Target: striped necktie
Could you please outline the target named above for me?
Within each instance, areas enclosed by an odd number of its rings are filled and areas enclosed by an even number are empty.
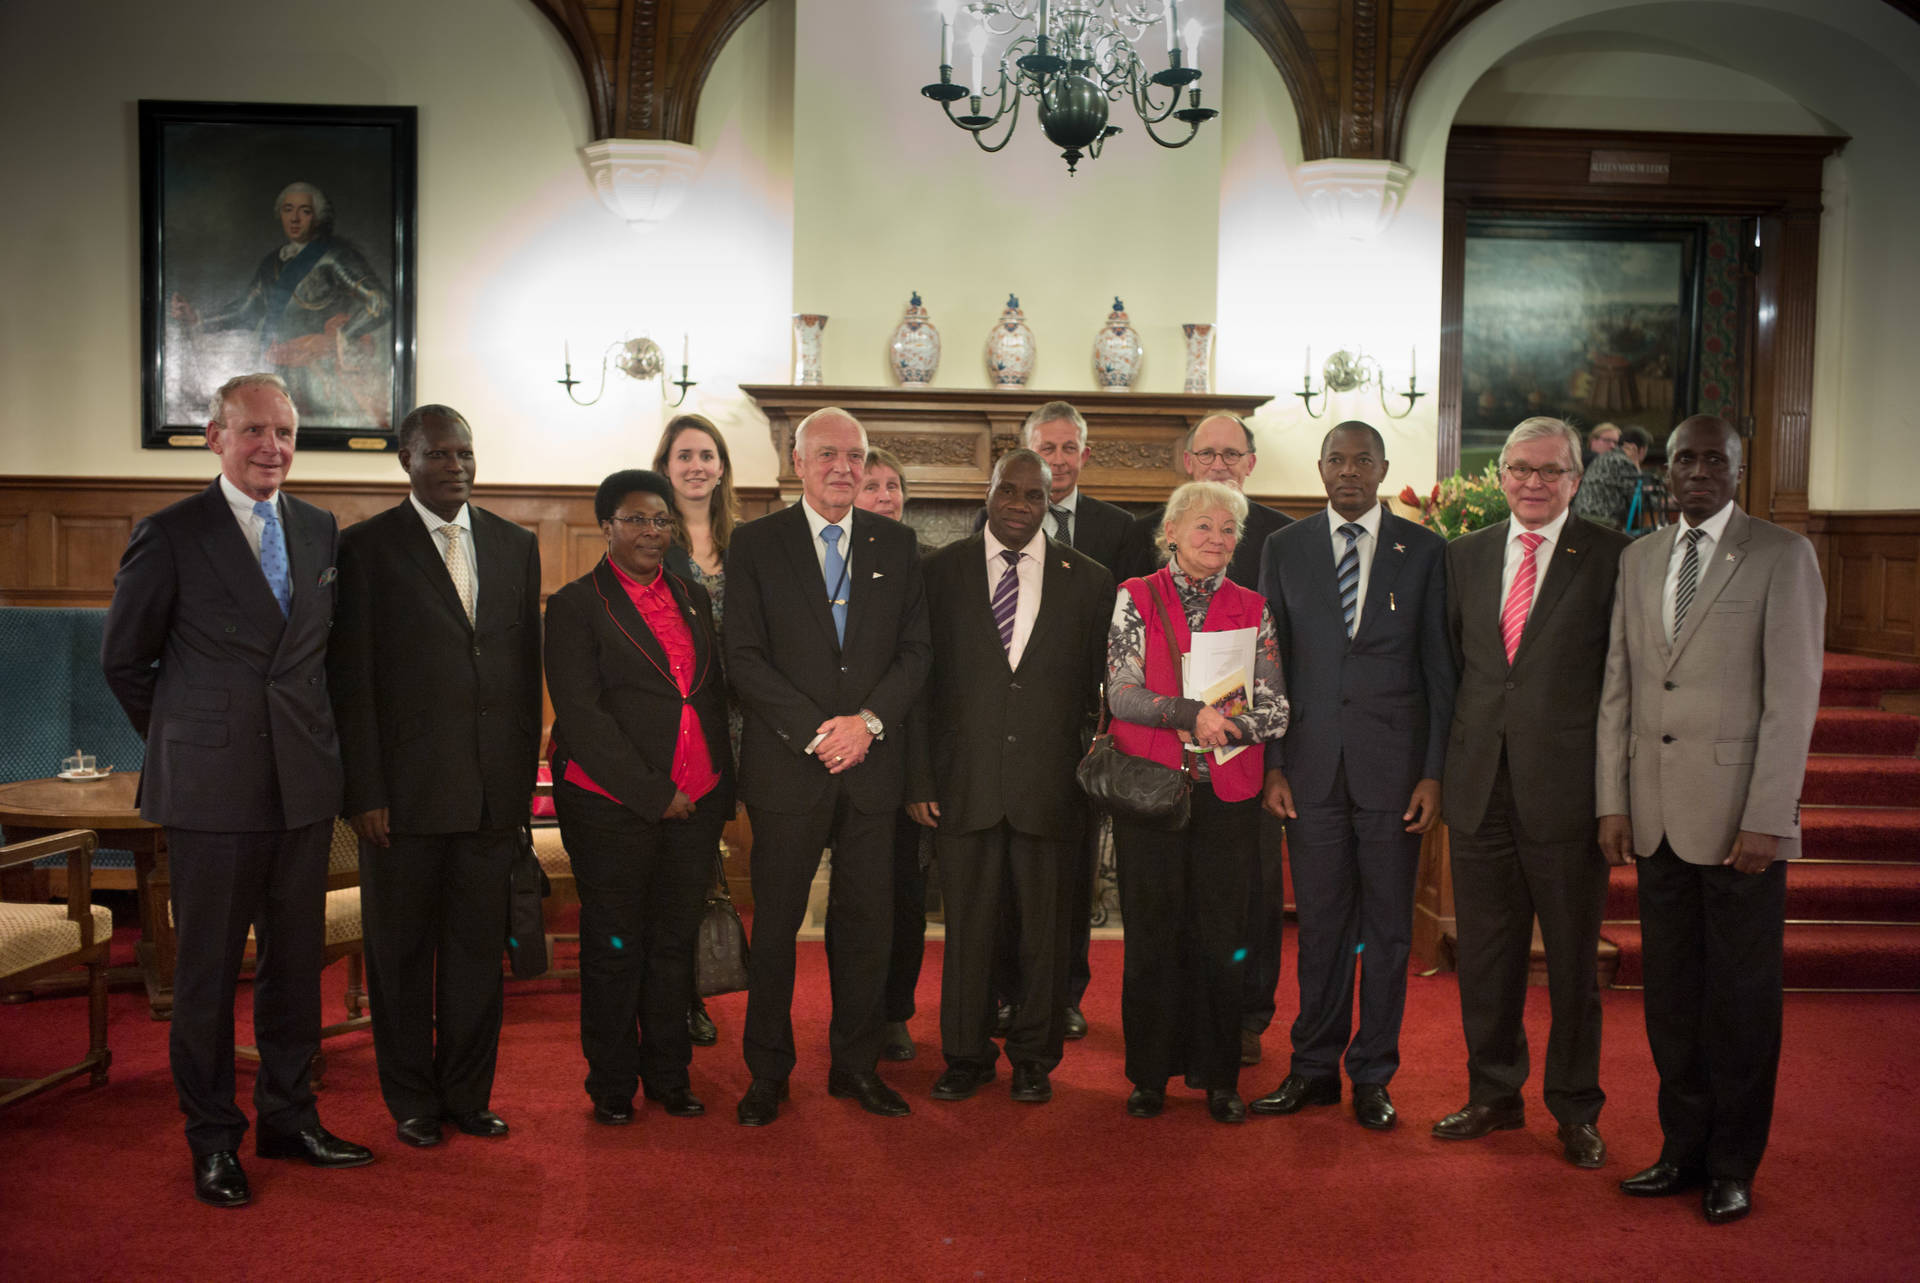
[[[1699,544],[1706,531],[1696,528],[1683,532],[1686,545],[1679,569],[1675,589],[1673,616],[1673,632],[1671,640],[1676,641],[1682,630],[1687,612],[1698,587],[1699,573]]]
[[[991,608],[1003,647],[1010,661],[1019,591],[1018,566],[1021,555],[1019,551],[1004,549],[998,554],[1007,564],[996,585],[991,600]]]
[[[1527,531],[1519,536],[1523,551],[1501,615],[1501,626],[1506,656],[1511,667],[1517,653],[1532,604],[1538,572],[1535,550],[1545,541],[1545,536]]]
[[[1336,567],[1336,576],[1347,637],[1351,639],[1355,632],[1359,573],[1358,541],[1365,532],[1365,527],[1349,522],[1341,525],[1337,532],[1345,538],[1346,544]]]
[[[1072,529],[1073,511],[1064,506],[1060,505],[1049,505],[1049,511],[1056,521],[1056,531],[1055,538],[1062,543],[1073,546]]]

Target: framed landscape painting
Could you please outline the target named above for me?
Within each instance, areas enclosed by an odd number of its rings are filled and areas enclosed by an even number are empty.
[[[300,447],[391,450],[394,428],[411,403],[413,377],[416,139],[415,108],[141,101],[139,105],[142,225],[143,446],[201,446],[212,392],[234,375],[265,370],[285,378],[299,416]]]
[[[1699,324],[1698,306],[1705,226],[1691,223],[1627,223],[1471,218],[1466,232],[1462,319],[1462,465],[1470,471],[1497,450],[1515,424],[1535,414],[1564,418],[1583,431],[1602,422],[1641,425],[1659,442],[1679,420],[1693,412]]]

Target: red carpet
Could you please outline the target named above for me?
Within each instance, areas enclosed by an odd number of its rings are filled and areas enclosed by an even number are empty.
[[[1396,1133],[1363,1133],[1344,1106],[1227,1128],[1209,1122],[1196,1094],[1177,1090],[1162,1119],[1126,1119],[1118,1015],[1119,943],[1095,944],[1090,1038],[1069,1046],[1050,1106],[1013,1106],[1005,1076],[964,1105],[935,1105],[925,1095],[941,1065],[934,1048],[940,948],[932,946],[920,989],[919,1060],[882,1071],[914,1104],[911,1119],[877,1120],[825,1095],[825,982],[821,947],[802,945],[793,1102],[769,1130],[740,1129],[730,1112],[747,1079],[737,1049],[744,997],[714,1001],[723,1044],[695,1052],[694,1085],[714,1112],[682,1121],[649,1109],[624,1130],[595,1127],[582,1092],[576,998],[548,981],[511,986],[495,1104],[515,1131],[498,1143],[455,1136],[435,1151],[405,1150],[378,1098],[368,1034],[332,1040],[322,1116],[333,1130],[374,1145],[379,1161],[364,1170],[325,1172],[247,1157],[256,1203],[232,1213],[194,1203],[160,1026],[133,993],[113,995],[113,1081],[97,1091],[71,1085],[0,1115],[0,1147],[8,1161],[0,1272],[19,1280],[199,1278],[348,1279],[1366,1279],[1903,1279],[1920,1257],[1920,1112],[1910,1107],[1911,1049],[1920,1034],[1920,998],[1791,994],[1774,1141],[1756,1188],[1757,1214],[1737,1227],[1706,1227],[1693,1197],[1643,1204],[1618,1195],[1614,1183],[1657,1155],[1653,1076],[1635,991],[1605,992],[1608,1166],[1582,1173],[1561,1161],[1534,1083],[1527,1129],[1454,1146],[1429,1139],[1426,1125],[1465,1098],[1457,990],[1451,976],[1412,980]],[[82,1044],[83,1004],[61,999],[0,1008],[0,1073],[18,1072]],[[1284,1072],[1285,1022],[1295,1007],[1290,956],[1266,1063],[1243,1075],[1250,1095],[1270,1089]],[[1530,991],[1528,1021],[1537,1061],[1545,1042],[1545,992]],[[344,983],[338,965],[327,976],[329,1012]]]
[[[1786,917],[1793,922],[1885,922],[1920,923],[1920,882],[1911,866],[1862,864],[1843,865],[1800,861],[1789,870]],[[1633,867],[1610,869],[1610,884],[1605,916],[1610,923],[1638,920],[1637,879]]]
[[[1824,659],[1821,703],[1823,707],[1879,707],[1881,692],[1888,690],[1920,690],[1920,665],[1900,661],[1828,652]]]

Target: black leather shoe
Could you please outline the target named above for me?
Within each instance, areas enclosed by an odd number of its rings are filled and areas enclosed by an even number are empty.
[[[1157,1116],[1162,1112],[1165,1102],[1165,1088],[1136,1086],[1128,1096],[1125,1107],[1130,1116],[1140,1118],[1151,1118]]]
[[[233,1208],[244,1206],[250,1201],[250,1191],[247,1179],[235,1151],[226,1150],[193,1157],[195,1197],[200,1201],[216,1207]]]
[[[421,1116],[406,1119],[397,1124],[396,1133],[399,1140],[412,1147],[425,1148],[437,1145],[444,1139],[440,1119],[432,1117]]]
[[[1558,1136],[1563,1145],[1565,1156],[1570,1163],[1584,1169],[1597,1169],[1604,1163],[1606,1152],[1606,1146],[1594,1123],[1562,1124],[1558,1129]]]
[[[968,1099],[982,1086],[993,1081],[996,1076],[995,1065],[951,1064],[936,1080],[930,1092],[930,1098],[941,1101],[956,1102]]]
[[[278,1135],[260,1131],[256,1139],[256,1154],[262,1158],[285,1159],[302,1159],[316,1167],[353,1167],[368,1164],[374,1159],[369,1149],[335,1136],[317,1123],[310,1128],[288,1135]]]
[[[1397,1115],[1385,1084],[1365,1083],[1354,1085],[1353,1092],[1355,1119],[1363,1127],[1374,1130],[1387,1130],[1394,1127]]]
[[[867,1112],[884,1117],[906,1116],[911,1112],[907,1102],[874,1073],[859,1073],[850,1071],[830,1070],[828,1078],[828,1092],[830,1096],[855,1099]]]
[[[1260,1064],[1262,1057],[1261,1035],[1257,1032],[1242,1029],[1240,1036],[1240,1063],[1244,1066]]]
[[[1742,1219],[1752,1211],[1751,1182],[1741,1180],[1715,1178],[1710,1180],[1703,1195],[1703,1210],[1708,1224],[1719,1225]]]
[[[659,1091],[648,1088],[644,1088],[645,1099],[661,1104],[667,1115],[675,1117],[695,1117],[705,1115],[705,1104],[684,1085]]]
[[[997,1007],[996,1019],[993,1036],[997,1038],[1004,1038],[1009,1035],[1015,1012],[1012,1004],[1002,1004]]]
[[[1052,1100],[1052,1090],[1047,1070],[1036,1064],[1015,1064],[1012,1074],[1010,1099],[1018,1103],[1041,1104]]]
[[[1279,1115],[1292,1114],[1309,1105],[1337,1105],[1341,1099],[1341,1083],[1338,1077],[1315,1078],[1289,1073],[1275,1090],[1254,1100],[1250,1107],[1253,1113],[1265,1115]]]
[[[1704,1186],[1707,1182],[1705,1170],[1685,1168],[1663,1160],[1619,1182],[1622,1192],[1635,1197],[1664,1197]]]
[[[1451,1140],[1468,1140],[1480,1138],[1494,1131],[1516,1129],[1525,1126],[1524,1105],[1515,1103],[1507,1106],[1494,1106],[1470,1104],[1434,1123],[1431,1134],[1436,1138]]]
[[[1071,1005],[1066,1008],[1064,1039],[1069,1040],[1077,1040],[1085,1038],[1088,1032],[1088,1023],[1078,1006]]]
[[[625,1125],[633,1121],[633,1111],[631,1098],[609,1097],[595,1098],[593,1102],[593,1117],[596,1122],[602,1125],[612,1126]]]
[[[787,1081],[755,1077],[737,1105],[737,1120],[743,1126],[767,1126],[777,1118],[780,1100],[787,1099],[789,1093]]]
[[[900,1062],[915,1060],[917,1052],[910,1032],[905,1021],[886,1021],[882,1055],[888,1060]]]
[[[449,1115],[450,1120],[459,1131],[467,1135],[486,1138],[505,1137],[509,1131],[508,1123],[490,1110],[482,1109]]]
[[[1213,1120],[1220,1123],[1240,1123],[1246,1120],[1246,1106],[1236,1090],[1224,1088],[1215,1088],[1207,1090],[1207,1105],[1209,1113]]]
[[[696,998],[687,1013],[687,1026],[690,1039],[695,1046],[713,1046],[717,1041],[718,1033],[717,1028],[701,1000]]]

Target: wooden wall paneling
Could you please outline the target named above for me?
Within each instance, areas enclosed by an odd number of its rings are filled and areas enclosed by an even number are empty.
[[[1920,662],[1920,511],[1891,512],[1814,512],[1808,520],[1809,533],[1818,551],[1827,590],[1826,643],[1829,649]]]

